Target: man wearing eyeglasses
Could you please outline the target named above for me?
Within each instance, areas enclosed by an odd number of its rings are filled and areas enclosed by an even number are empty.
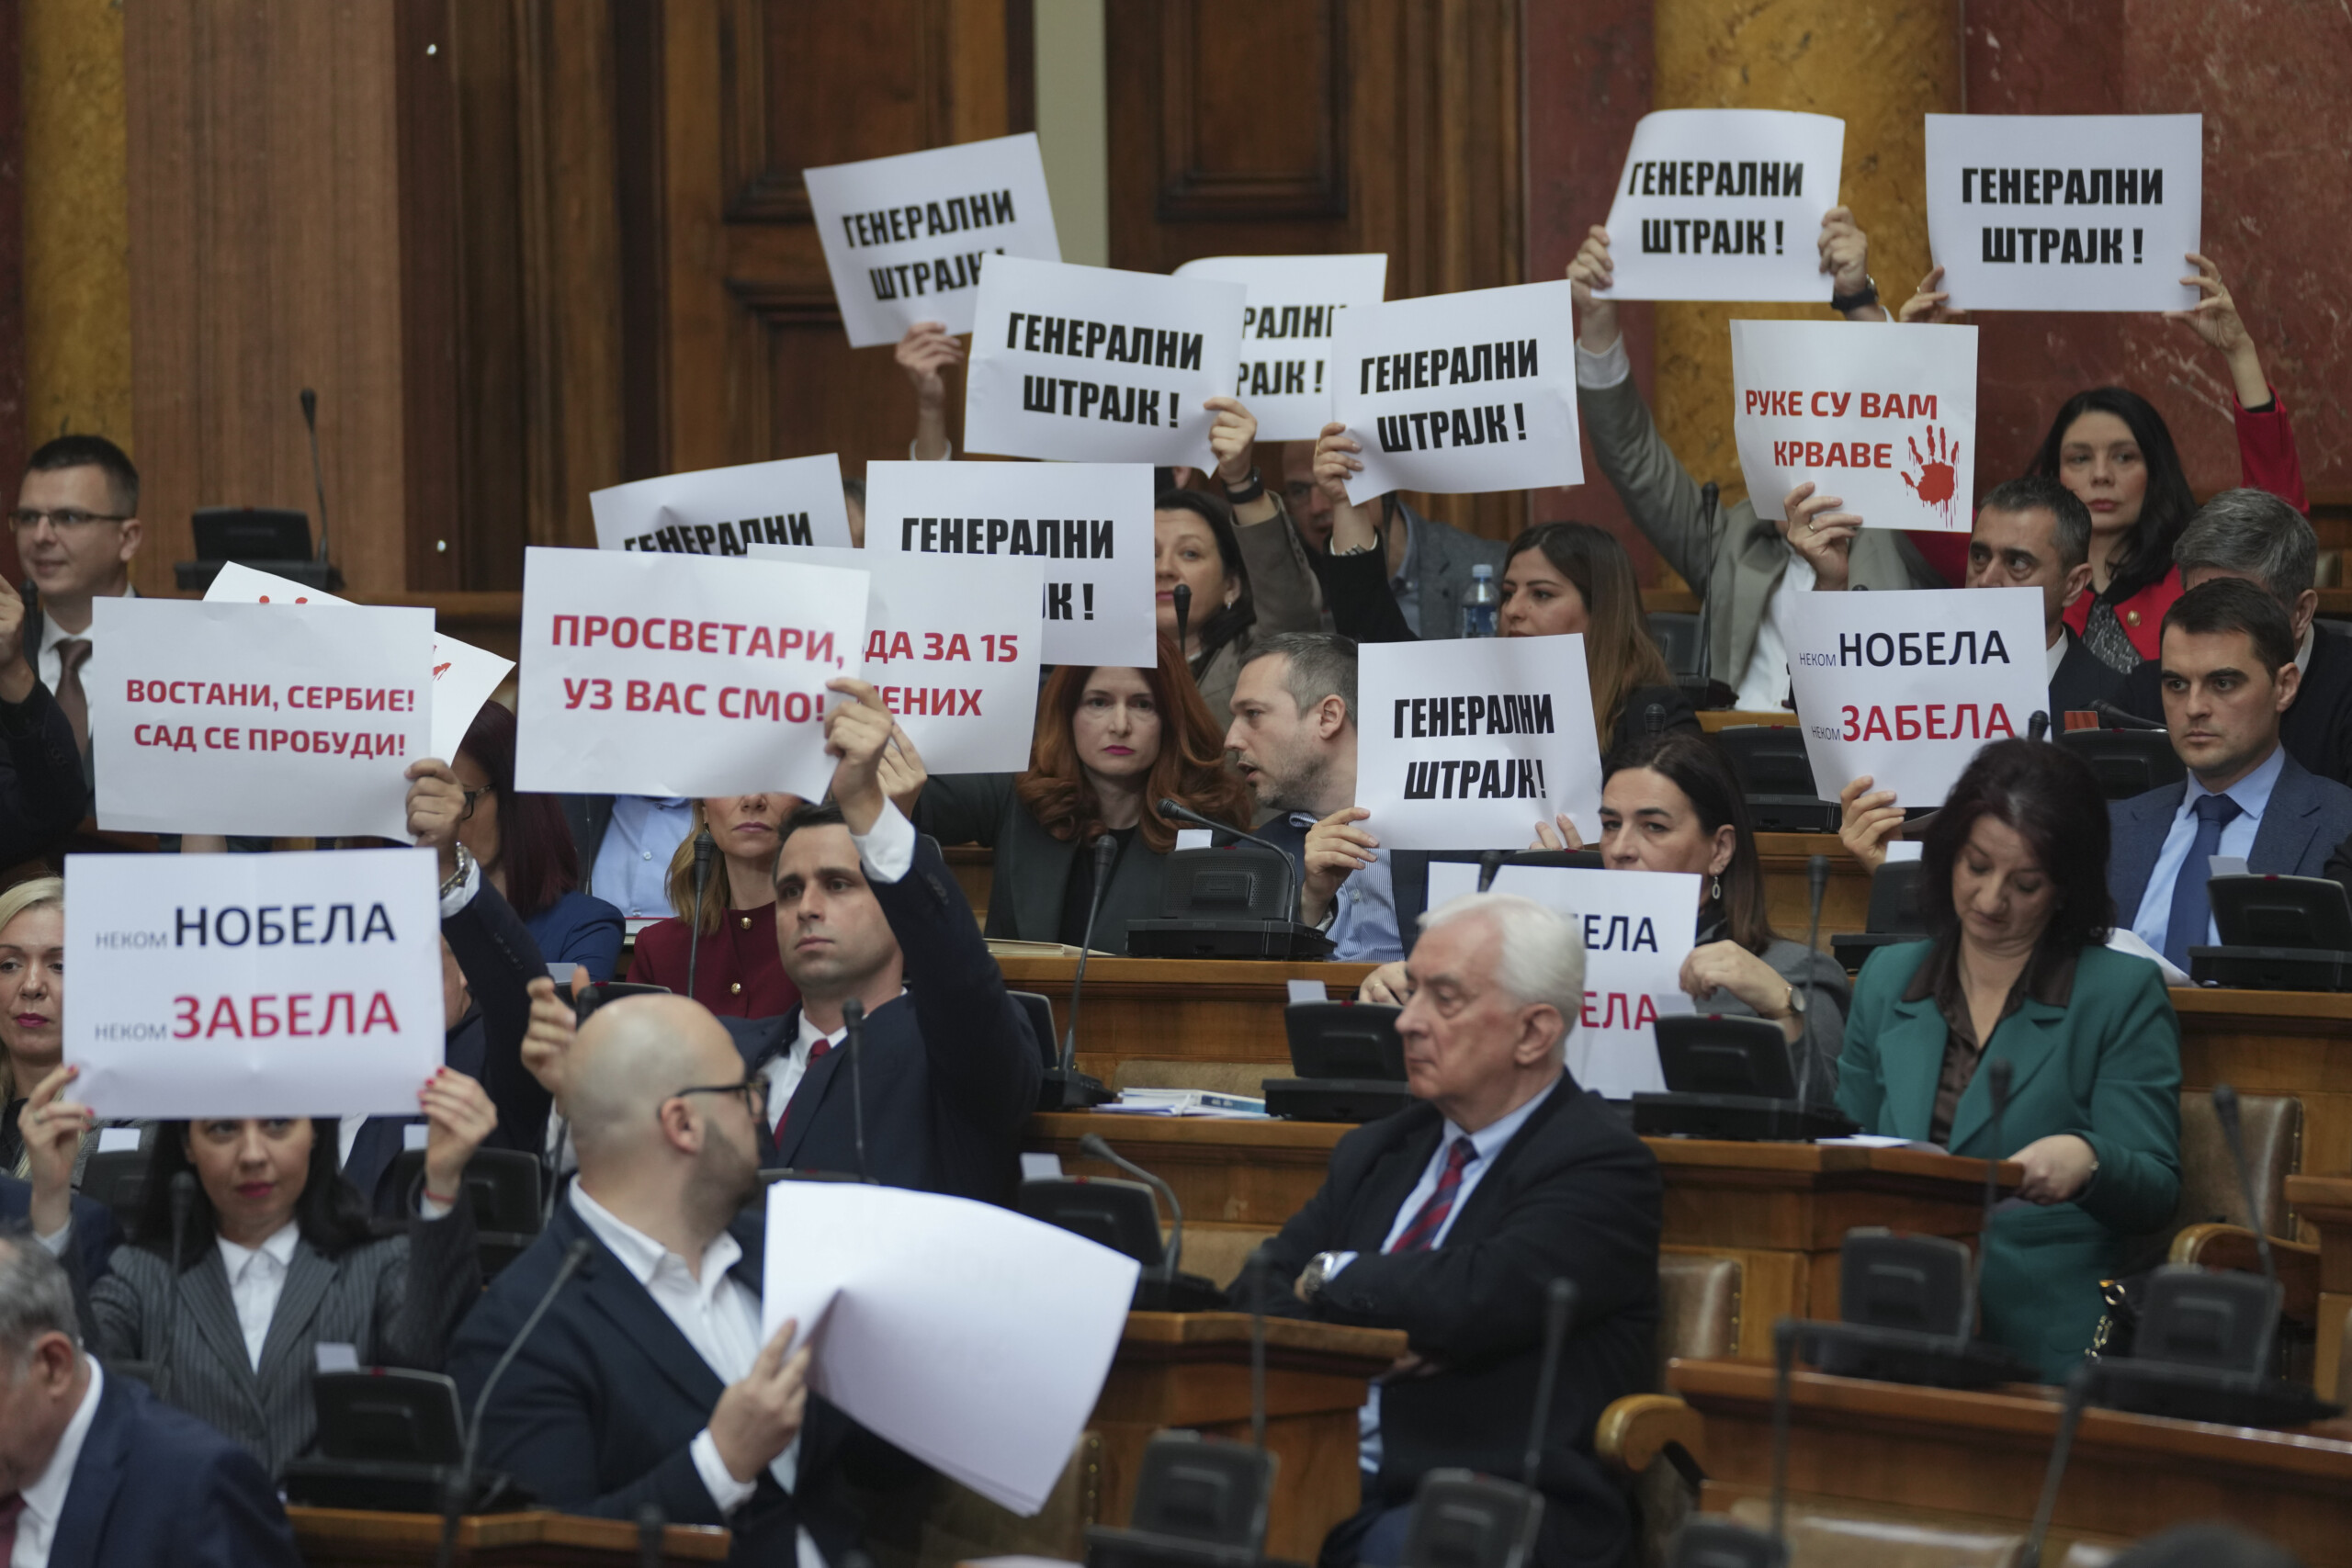
[[[40,680],[54,694],[74,729],[86,776],[90,771],[87,687],[96,675],[90,633],[93,600],[130,594],[130,564],[142,540],[143,527],[137,515],[140,480],[136,469],[120,448],[102,435],[67,434],[48,442],[31,455],[12,520],[14,539],[30,585],[39,592],[28,605],[23,638]]]

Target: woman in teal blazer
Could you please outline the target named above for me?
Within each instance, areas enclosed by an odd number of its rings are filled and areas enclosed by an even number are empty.
[[[2098,1285],[2122,1267],[2126,1238],[2163,1227],[2178,1200],[2178,1027],[2155,965],[2103,946],[2114,916],[2106,883],[2109,814],[2086,764],[2057,746],[2017,739],[1986,746],[1962,775],[1923,840],[1922,902],[1931,940],[1880,949],[1857,977],[1840,1061],[1839,1105],[1870,1133],[1939,1144],[1961,1156],[2015,1159],[2026,1173],[2017,1195],[2034,1206],[2000,1213],[1987,1239],[1981,1293],[1983,1333],[2061,1381],[2090,1346],[2104,1307]],[[2012,1064],[2010,1100],[1996,1147],[1984,1061],[1996,1056]]]

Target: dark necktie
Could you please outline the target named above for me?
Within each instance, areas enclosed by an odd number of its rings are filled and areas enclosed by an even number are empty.
[[[820,1037],[811,1045],[808,1065],[804,1069],[801,1083],[806,1082],[808,1073],[813,1070],[816,1063],[830,1054],[832,1047],[831,1041]],[[774,1139],[780,1148],[790,1113],[790,1100],[788,1097],[785,1105],[778,1114],[774,1132]],[[795,1094],[798,1093],[798,1085],[795,1085]]]
[[[11,1495],[0,1500],[0,1566],[8,1563],[12,1559],[17,1536],[18,1517],[25,1511],[26,1504],[21,1495]]]
[[[1430,1250],[1452,1213],[1466,1168],[1479,1156],[1471,1138],[1464,1136],[1455,1139],[1433,1192],[1387,1252],[1394,1256]]]
[[[56,697],[73,729],[80,753],[86,759],[90,750],[89,717],[87,698],[81,678],[81,668],[92,652],[93,645],[88,638],[69,637],[56,644],[61,661],[61,673]]]
[[[2197,819],[2194,841],[2175,882],[2165,946],[2165,956],[2185,973],[2189,967],[2187,947],[2206,943],[2211,916],[2208,886],[2211,858],[2218,852],[2222,833],[2227,825],[2244,813],[2242,807],[2227,795],[2207,795],[2199,798],[2192,808]]]

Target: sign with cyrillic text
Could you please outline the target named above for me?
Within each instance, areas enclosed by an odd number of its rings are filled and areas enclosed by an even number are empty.
[[[2040,590],[2001,588],[1815,594],[1792,633],[1789,662],[1793,695],[1820,798],[1834,800],[1850,780],[1866,773],[1906,807],[1940,805],[1974,753],[1988,740],[2030,735],[2031,715],[2048,708],[2049,676]]]
[[[66,919],[65,952],[77,981],[76,1005],[64,1022],[64,1056],[82,1070],[74,1093],[105,1119],[416,1115],[420,1089],[444,1061],[445,1026],[435,856],[422,848],[199,856],[74,855],[66,863],[74,897]]]
[[[1038,658],[1048,664],[1152,666],[1157,660],[1152,468],[1139,464],[1016,464],[876,461],[868,468],[866,550],[958,558],[1036,558],[1043,576]]]
[[[1666,1089],[1655,1040],[1655,996],[1679,993],[1679,972],[1693,948],[1701,879],[1695,874],[1505,864],[1489,890],[1528,897],[1569,917],[1581,930],[1585,949],[1584,1005],[1566,1043],[1566,1065],[1577,1086],[1615,1100]],[[1480,867],[1465,863],[1432,862],[1429,868],[1429,908],[1435,908],[1447,898],[1476,891]]]
[[[1758,516],[1780,521],[1792,488],[1810,480],[1871,527],[1967,533],[1972,528],[1978,329],[1967,324],[1917,324],[1897,332],[1862,330],[1837,321],[1736,320],[1730,322],[1735,389],[1735,434],[1744,476]]]
[[[600,549],[742,558],[753,544],[802,545],[849,547],[851,539],[837,455],[828,454],[662,476],[591,492],[590,501]]]
[[[1819,302],[1833,298],[1833,278],[1821,269],[1817,241],[1823,214],[1838,205],[1845,122],[1834,118],[1783,110],[1677,109],[1646,114],[1636,126],[1607,220],[1613,283],[1600,297],[1625,299]]]
[[[972,452],[1077,461],[1213,466],[1204,400],[1229,393],[1228,368],[1237,362],[1246,292],[1241,285],[1006,257],[991,265],[980,290],[967,381],[966,446]]]
[[[88,688],[93,751],[108,759],[98,773],[96,807],[100,828],[112,830],[278,836],[382,836],[406,840],[405,766],[426,755],[431,738],[433,612],[425,609],[322,604],[292,616],[277,605],[104,597],[94,602],[93,637],[109,649],[108,675]]]
[[[1340,314],[1351,306],[1376,305],[1385,298],[1385,254],[1336,255],[1235,256],[1200,259],[1179,265],[1172,276],[1241,283],[1247,290],[1235,393],[1258,421],[1261,441],[1313,440],[1330,420],[1332,401],[1331,339]]]
[[[1587,842],[1598,840],[1601,778],[1582,635],[1363,645],[1360,648],[1357,805],[1372,813],[1364,826],[1387,849],[1521,850],[1534,840],[1536,826],[1567,813]]]
[[[993,257],[1010,255],[1059,262],[1060,254],[1035,133],[1025,134],[802,171],[815,223],[852,347],[895,344],[916,321],[939,321],[955,335],[971,331],[982,264]]]
[[[533,792],[707,796],[775,790],[819,800],[830,784],[833,763],[823,751],[823,717],[832,701],[825,682],[858,672],[868,590],[865,572],[752,559],[729,562],[658,554],[629,561],[610,551],[535,547],[526,551],[515,787]]]
[[[2188,309],[2200,299],[2198,290],[2178,281],[2192,270],[2185,255],[2201,250],[2201,115],[1996,116],[1928,114],[1924,131],[1931,255],[1946,270],[1942,284],[1951,309],[2157,312]]]
[[[430,755],[447,761],[454,758],[477,714],[515,667],[513,661],[436,631],[432,638]],[[348,605],[350,602],[294,581],[234,562],[223,564],[205,595],[206,602],[259,604]]]
[[[1452,494],[1575,485],[1582,481],[1573,368],[1572,286],[1564,280],[1444,295],[1352,309],[1343,314],[1333,342],[1340,372],[1332,413],[1362,445],[1363,468],[1347,484],[1351,500],[1360,503],[1394,491],[1416,490]]]
[[[932,773],[1021,772],[1029,766],[1038,686],[1038,655],[1044,563],[1033,557],[1005,557],[957,559],[888,551],[754,546],[754,558],[865,571],[869,579],[867,626],[863,651],[863,678],[875,684]]]

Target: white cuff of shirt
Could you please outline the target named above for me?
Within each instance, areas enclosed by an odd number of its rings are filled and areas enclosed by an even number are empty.
[[[1354,1251],[1347,1251],[1335,1254],[1330,1266],[1325,1276],[1325,1281],[1334,1279],[1358,1258],[1359,1253]]]
[[[419,1212],[422,1218],[428,1223],[441,1220],[454,1212],[454,1205],[441,1203],[420,1192],[419,1199]]]
[[[73,1222],[69,1214],[68,1221],[54,1233],[37,1235],[36,1240],[51,1257],[62,1260],[72,1235]]]
[[[955,457],[955,449],[952,440],[947,440],[946,445],[946,452],[938,459],[922,459],[917,450],[919,441],[910,441],[909,452],[910,460],[920,461],[931,460],[937,461],[944,461],[953,460]]]
[[[894,803],[886,800],[879,818],[868,834],[852,836],[868,881],[896,885],[911,870],[917,836],[911,824]]]
[[[1579,340],[1577,344],[1574,355],[1576,382],[1579,388],[1599,390],[1615,387],[1631,377],[1630,360],[1622,333],[1608,348],[1597,354],[1588,351]]]
[[[755,1482],[740,1482],[731,1475],[719,1455],[710,1431],[706,1427],[691,1442],[689,1451],[699,1477],[715,1503],[723,1514],[730,1514],[751,1498],[755,1489]]]
[[[447,920],[464,909],[478,894],[482,884],[482,875],[480,863],[469,856],[464,876],[457,889],[440,897],[440,919]]]

